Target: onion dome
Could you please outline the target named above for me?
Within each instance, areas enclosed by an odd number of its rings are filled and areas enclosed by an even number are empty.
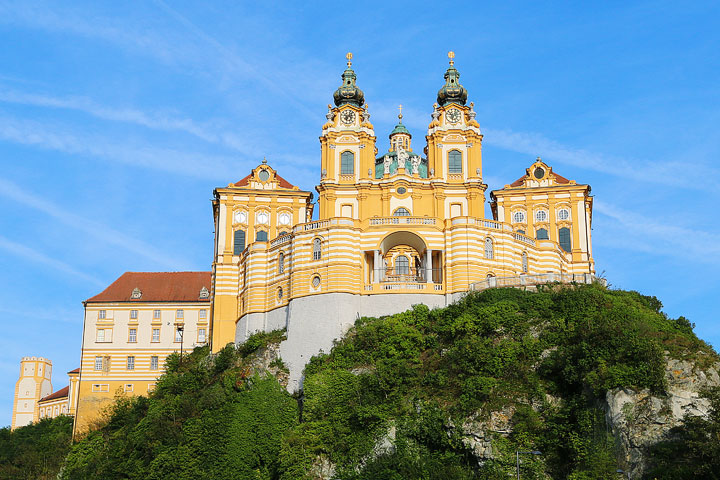
[[[460,74],[454,66],[454,52],[449,52],[448,55],[450,65],[444,76],[446,83],[438,92],[437,101],[440,106],[445,106],[449,104],[454,103],[461,105],[465,105],[467,98],[467,91],[459,82]]]
[[[356,75],[351,66],[352,53],[348,53],[346,57],[348,60],[346,69],[342,75],[342,85],[333,93],[334,102],[337,107],[348,104],[354,105],[358,107],[362,107],[364,103],[364,93],[356,85]]]

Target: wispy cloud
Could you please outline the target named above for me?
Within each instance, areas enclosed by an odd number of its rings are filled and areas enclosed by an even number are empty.
[[[242,171],[243,160],[230,157],[140,145],[136,146],[111,140],[96,135],[79,135],[62,126],[7,117],[0,117],[0,139],[20,144],[76,155],[83,155],[135,166],[154,169],[192,177],[220,181],[225,181],[236,176],[238,171]]]
[[[0,248],[14,255],[19,256],[27,260],[45,265],[67,274],[71,275],[100,286],[105,286],[105,282],[93,276],[87,274],[62,261],[52,258],[22,244],[14,242],[1,235],[0,236]]]
[[[101,119],[132,124],[152,129],[166,131],[177,131],[190,134],[207,142],[223,145],[242,152],[254,151],[258,150],[247,143],[245,139],[236,134],[222,129],[219,125],[207,124],[200,124],[189,118],[185,118],[164,112],[148,112],[133,108],[113,108],[101,105],[86,97],[75,96],[59,97],[13,91],[4,87],[0,92],[0,102],[49,108],[66,109],[81,112],[92,116]]]
[[[623,235],[613,235],[604,230],[602,237],[607,242],[617,248],[648,252],[676,258],[681,256],[700,263],[720,263],[720,245],[717,241],[717,236],[711,233],[674,223],[662,223],[639,214],[604,202],[594,202],[594,212],[605,216],[615,222],[615,226],[622,230]],[[597,243],[598,235],[594,237]]]
[[[36,195],[30,194],[27,190],[7,180],[0,178],[0,195],[17,202],[23,205],[40,211],[62,223],[83,232],[88,235],[102,240],[105,244],[114,245],[148,259],[167,268],[181,269],[183,264],[176,259],[167,255],[146,243],[131,237],[119,231],[107,226],[64,210]],[[30,249],[25,250],[14,248],[13,252],[17,254],[26,255],[33,253],[37,255],[37,261],[54,260],[37,253]],[[76,271],[71,267],[60,262],[55,268],[66,269],[67,273],[79,274],[88,278],[92,278]],[[23,247],[6,240],[6,250],[13,246]]]
[[[719,170],[696,165],[691,168],[684,162],[655,161],[651,162],[641,160],[620,158],[570,147],[535,133],[517,132],[506,130],[484,129],[484,143],[531,156],[540,156],[551,162],[557,162],[610,175],[639,181],[700,190],[714,188],[707,185],[704,179],[719,174]]]

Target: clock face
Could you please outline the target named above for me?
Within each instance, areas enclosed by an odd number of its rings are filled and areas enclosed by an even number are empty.
[[[354,123],[355,119],[355,112],[352,110],[345,110],[341,115],[341,119],[343,123],[347,124],[351,124]]]
[[[461,121],[461,113],[458,109],[454,109],[454,108],[449,110],[446,114],[446,118],[450,123],[455,124]]]
[[[280,213],[278,220],[281,225],[287,225],[289,224],[291,220],[290,215],[286,213],[282,213],[281,215]]]
[[[245,212],[239,211],[241,212],[236,212],[234,218],[236,223],[246,223],[247,218],[247,214]]]

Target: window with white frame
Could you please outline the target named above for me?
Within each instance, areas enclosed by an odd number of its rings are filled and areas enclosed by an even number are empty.
[[[102,371],[103,365],[103,357],[99,356],[96,356],[95,359],[94,366],[94,370],[97,371]]]
[[[489,259],[493,259],[494,257],[494,248],[492,239],[488,236],[485,240],[485,258]]]
[[[129,331],[128,338],[128,342],[131,343],[136,343],[137,341],[137,329],[135,328],[130,328]]]
[[[278,273],[282,274],[283,272],[284,274],[284,254],[281,252],[280,251],[278,258]]]
[[[207,318],[207,311],[206,309],[202,309],[200,310],[199,311],[199,319],[203,320]]]
[[[453,174],[457,174],[462,173],[462,153],[458,150],[451,150],[448,154],[448,173]]]
[[[96,342],[105,342],[105,329],[98,329],[96,335]]]
[[[522,211],[517,211],[513,213],[512,221],[516,223],[521,223],[525,221],[525,213]]]
[[[199,328],[198,331],[198,343],[205,343],[206,341],[206,329],[204,328]]]
[[[159,364],[159,357],[157,356],[151,356],[150,361],[150,370],[158,370]]]
[[[176,312],[176,318],[179,319],[183,319],[184,317],[184,310],[180,309],[179,308]]]
[[[133,384],[125,384],[124,387],[124,391],[130,393],[128,392],[133,392],[134,389]]]
[[[161,317],[161,310],[157,309],[156,309],[154,310],[153,311],[153,319],[160,319]]]
[[[346,151],[341,153],[341,174],[345,174],[345,175],[354,173],[354,155],[351,151]]]
[[[393,216],[411,216],[410,211],[403,207],[398,207],[393,214]]]
[[[138,310],[131,310],[130,313],[130,318],[133,319],[137,319],[138,317]]]
[[[176,328],[175,333],[175,342],[181,342],[183,337],[183,330],[179,329],[181,328]]]
[[[313,241],[313,260],[317,260],[321,259],[321,252],[322,242],[320,238],[315,238]]]
[[[559,210],[557,214],[559,220],[566,220],[569,218],[570,214],[568,209],[563,208]]]
[[[547,212],[543,210],[540,210],[536,212],[535,217],[537,222],[543,222],[547,221]]]
[[[101,319],[105,319],[106,317],[106,310],[99,310],[98,314],[98,318]]]
[[[127,370],[134,370],[135,368],[135,357],[133,356],[128,356],[127,359]]]
[[[160,340],[160,328],[153,328],[152,330],[152,334],[151,341],[154,342],[159,342]]]
[[[407,256],[403,255],[399,255],[394,261],[395,269],[395,274],[400,275],[407,275],[410,273],[409,268],[409,260]]]

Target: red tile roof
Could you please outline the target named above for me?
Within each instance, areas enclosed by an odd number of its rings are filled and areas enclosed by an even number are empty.
[[[85,301],[89,303],[108,302],[195,302],[202,301],[209,302],[210,298],[200,299],[200,293],[203,286],[210,292],[211,280],[211,272],[126,272],[102,292]],[[130,298],[135,287],[141,291],[141,297],[137,299]]]
[[[293,185],[279,175],[279,174],[275,173],[275,177],[280,187],[289,189],[293,189],[295,185]],[[249,186],[249,180],[252,176],[252,173],[232,185],[237,186]]]
[[[70,386],[67,386],[47,396],[40,399],[39,401],[41,402],[59,399],[64,397],[68,397],[69,387]]]
[[[76,373],[80,373],[80,368],[77,368],[68,372],[66,373],[71,374]]]

